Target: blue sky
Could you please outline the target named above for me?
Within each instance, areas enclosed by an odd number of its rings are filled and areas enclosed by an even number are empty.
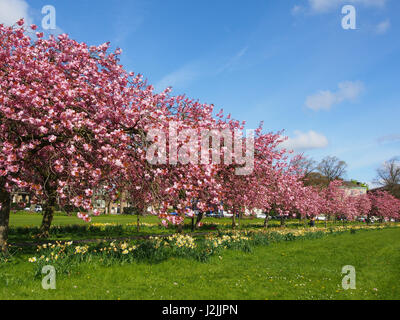
[[[252,0],[248,1],[206,0],[115,0],[111,1],[93,0],[70,1],[60,0],[0,0],[0,22],[8,23],[15,17],[23,16],[40,26],[43,16],[41,12],[43,5],[52,5],[56,8],[57,32],[65,32],[75,39],[92,45],[111,41],[112,45],[123,49],[122,63],[127,70],[142,74],[159,90],[172,85],[175,94],[184,93],[203,102],[212,103],[239,120],[247,120],[247,128],[256,128],[262,120],[267,131],[284,130],[290,138],[285,145],[319,160],[328,155],[335,155],[349,164],[347,177],[371,183],[376,174],[376,169],[386,160],[400,155],[400,40],[400,0]],[[349,4],[356,8],[356,30],[342,29],[342,7]]]

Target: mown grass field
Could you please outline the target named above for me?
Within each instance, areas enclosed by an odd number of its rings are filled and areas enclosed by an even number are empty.
[[[18,212],[10,215],[10,226],[13,227],[40,226],[42,219],[42,215],[34,213]],[[92,223],[116,223],[121,225],[135,223],[137,222],[137,216],[133,215],[102,215],[98,217],[92,217]],[[54,226],[77,225],[83,225],[88,224],[75,216],[70,216],[58,214],[54,218],[52,225]],[[245,227],[251,224],[263,225],[264,221],[263,219],[251,218],[245,218],[241,219],[241,224]],[[223,223],[230,226],[231,224],[231,218],[211,218],[207,217],[202,221],[209,223]],[[157,216],[146,216],[144,217],[140,217],[140,222],[147,223],[158,224],[160,221]],[[303,226],[305,223],[296,219],[290,220],[286,223],[289,226]],[[280,221],[276,220],[271,220],[269,223],[271,227],[278,226],[280,225]],[[191,218],[186,218],[184,223],[189,225],[191,222]],[[322,221],[318,221],[316,226],[323,226],[326,224]],[[238,219],[235,220],[238,224]]]
[[[10,214],[10,227],[40,226],[42,219],[42,215],[34,213],[19,212],[16,214]],[[116,223],[121,224],[136,223],[138,217],[131,215],[117,215],[119,216],[111,215],[103,215],[98,217],[92,217],[92,223]],[[83,225],[88,224],[75,216],[59,215],[55,215],[52,225],[56,226],[75,225]],[[141,217],[141,221],[151,223],[158,223],[158,218],[154,216]]]
[[[139,233],[136,229],[137,216],[123,215],[119,215],[92,217],[92,223],[87,223],[75,216],[69,216],[58,214],[54,218],[52,225],[55,230],[51,232],[48,240],[53,240],[66,241],[73,240],[122,238],[131,237],[147,236],[161,234],[170,234],[175,232],[174,228],[166,228],[160,225],[160,221],[158,217],[154,216],[139,217],[141,225]],[[41,214],[21,212],[10,215],[10,227],[9,242],[14,243],[39,242],[35,237],[38,232],[37,228],[40,226],[42,218]],[[204,225],[200,228],[195,230],[195,233],[214,232],[226,230],[230,230],[232,223],[231,218],[210,218],[208,217],[203,219]],[[241,218],[240,229],[263,229],[264,220],[251,217]],[[294,229],[308,227],[307,222],[296,219],[286,220],[286,227]],[[188,233],[192,232],[192,220],[186,217],[185,221],[184,232]],[[111,224],[121,227],[107,227],[103,226],[102,230],[90,230],[84,229],[93,226],[104,225]],[[272,219],[269,223],[269,229],[280,228],[280,221]],[[319,220],[316,224],[317,227],[325,227],[325,222]],[[329,226],[336,226],[343,224],[340,222],[334,223],[329,221]],[[347,222],[346,225],[359,225],[362,223],[356,222]],[[19,230],[24,228],[30,228],[29,232]],[[57,230],[57,227],[62,227],[62,230]],[[65,228],[67,227],[77,227],[75,228]]]
[[[348,232],[337,235],[329,235],[321,239],[277,243],[255,248],[249,253],[227,249],[221,256],[212,257],[211,261],[204,263],[186,259],[176,259],[172,258],[157,264],[137,263],[107,267],[99,265],[87,264],[82,265],[69,276],[65,275],[57,276],[57,290],[44,291],[41,286],[41,279],[34,278],[34,266],[27,262],[29,254],[21,254],[13,264],[0,265],[0,299],[137,299],[141,300],[160,299],[186,300],[191,299],[226,299],[231,300],[262,299],[400,299],[400,228],[372,231],[358,231],[354,234]],[[342,290],[342,268],[345,264],[355,266],[357,274],[357,290]]]

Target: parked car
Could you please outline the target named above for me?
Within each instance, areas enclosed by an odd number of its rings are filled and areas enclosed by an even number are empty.
[[[368,217],[364,216],[362,217],[360,217],[359,216],[358,221],[363,222],[368,222]],[[375,223],[376,222],[380,220],[376,217],[371,217],[369,222],[371,223]]]
[[[371,217],[370,220],[371,223],[374,223],[379,221],[380,219],[376,217]]]
[[[326,221],[327,218],[325,216],[321,215],[319,216],[318,217],[317,215],[316,220],[321,221]]]
[[[219,215],[214,212],[210,211],[206,213],[206,216],[209,217],[216,217]]]
[[[228,217],[230,218],[234,215],[224,211],[223,214],[224,217]]]

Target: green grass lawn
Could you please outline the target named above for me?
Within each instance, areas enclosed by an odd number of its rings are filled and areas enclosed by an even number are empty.
[[[186,259],[171,259],[157,264],[137,263],[107,267],[98,265],[87,264],[81,265],[71,276],[63,275],[57,276],[57,290],[46,291],[41,288],[41,279],[35,279],[33,274],[34,266],[27,262],[28,255],[20,255],[13,264],[0,264],[0,299],[168,299],[226,299],[230,300],[247,299],[400,299],[400,228],[372,231],[358,231],[354,234],[348,233],[327,236],[321,239],[277,243],[262,247],[257,247],[250,253],[231,250],[224,251],[222,255],[213,257],[210,262],[204,263]],[[343,276],[340,271],[344,265],[353,265],[357,273],[357,289],[345,291],[341,286]]]
[[[87,226],[99,224],[116,224],[122,226],[126,226],[130,223],[130,228],[108,228],[101,231],[88,232],[88,230],[72,228],[68,231],[62,232],[58,230],[51,232],[48,240],[58,240],[62,241],[92,239],[107,238],[120,238],[127,237],[146,236],[160,234],[170,234],[176,231],[172,228],[167,229],[159,225],[160,221],[157,216],[146,216],[140,218],[140,222],[148,225],[141,226],[140,233],[136,229],[137,216],[123,215],[117,215],[93,217],[91,223],[87,223],[75,216],[68,216],[59,214],[54,217],[52,227],[79,226]],[[10,226],[11,228],[9,238],[10,243],[32,242],[39,242],[34,237],[39,231],[33,229],[30,233],[19,232],[17,228],[34,227],[39,227],[41,223],[42,217],[40,214],[21,212],[10,215]],[[195,231],[200,233],[209,232],[216,232],[217,230],[230,230],[232,223],[231,218],[207,218],[203,218],[204,226]],[[264,220],[260,219],[246,217],[241,220],[241,229],[263,229]],[[287,228],[304,228],[304,222],[296,219],[286,221]],[[184,232],[192,232],[191,226],[192,222],[191,218],[186,218],[185,223]],[[280,221],[276,220],[269,221],[269,228],[280,227]],[[326,223],[319,221],[316,226],[324,227]],[[331,221],[328,225],[334,225]],[[342,225],[339,222],[335,225]]]
[[[10,215],[10,227],[40,226],[42,219],[42,214],[19,212]],[[115,223],[123,225],[137,222],[137,216],[131,215],[102,215],[98,217],[92,217],[92,223]],[[73,225],[77,224],[80,225],[88,224],[75,216],[62,215],[58,214],[54,218],[52,225],[56,226]],[[240,221],[244,228],[249,225],[254,225],[263,226],[264,220],[261,219],[245,217]],[[205,217],[202,222],[209,223],[223,223],[230,227],[232,222],[230,218],[213,218]],[[160,221],[157,216],[146,216],[144,217],[140,217],[140,221],[146,223],[158,224]],[[303,227],[305,222],[301,222],[297,219],[293,219],[286,222],[286,225],[290,227]],[[273,220],[268,223],[272,227],[278,227],[281,221]],[[326,224],[319,220],[316,225],[322,227]],[[192,219],[186,218],[184,223],[190,224]],[[238,224],[238,219],[235,220]]]
[[[42,215],[38,214],[33,214],[20,213],[16,214],[10,214],[10,227],[40,226],[42,219]],[[116,216],[114,215],[103,215],[98,217],[92,217],[92,223],[116,223],[121,224],[136,223],[137,219],[137,216],[123,215]],[[88,224],[75,216],[57,215],[54,218],[52,225],[56,226],[75,225],[73,224],[83,225]],[[141,218],[141,221],[149,223],[158,223],[158,218],[154,216],[149,216],[147,217]]]

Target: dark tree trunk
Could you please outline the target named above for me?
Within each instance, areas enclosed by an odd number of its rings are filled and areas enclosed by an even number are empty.
[[[176,230],[178,234],[179,234],[183,233],[184,223],[184,221],[183,219],[183,223],[182,223],[178,225],[177,226]],[[181,217],[182,217],[182,214],[180,214],[178,213],[179,211],[177,207],[175,205],[173,208],[175,212],[179,214],[177,215]],[[183,218],[185,218],[185,215],[183,214]]]
[[[195,228],[198,229],[198,225],[202,220],[204,216],[204,213],[203,212],[199,212],[196,219],[196,224]]]
[[[193,216],[191,219],[191,231],[194,232],[195,230],[195,220]]]
[[[2,188],[0,188],[0,206],[1,204],[0,213],[0,252],[7,252],[8,230],[9,232],[9,221],[11,206],[11,194]]]
[[[282,215],[280,223],[282,229],[283,228],[285,227],[285,217],[283,216]]]
[[[267,229],[268,227],[269,221],[269,217],[266,213],[266,217],[264,221],[264,229]]]
[[[108,201],[107,208],[107,215],[110,215],[111,213],[111,201],[112,200]]]
[[[182,223],[178,225],[177,228],[177,233],[181,234],[182,232],[183,234],[183,229],[184,223]]]
[[[137,231],[139,234],[140,230],[140,211],[137,211]]]
[[[56,202],[56,197],[54,194],[50,194],[48,199],[46,203],[44,205],[44,210],[42,222],[40,229],[40,232],[38,236],[40,238],[48,238],[49,236],[50,228],[53,220]]]

